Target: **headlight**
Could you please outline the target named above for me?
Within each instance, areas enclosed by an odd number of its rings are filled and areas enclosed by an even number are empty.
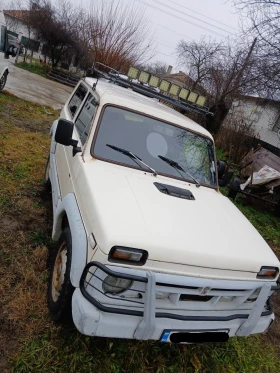
[[[123,292],[127,290],[132,286],[133,282],[132,280],[125,279],[108,275],[103,282],[102,287],[104,292],[107,293],[114,294],[118,294]]]
[[[275,279],[277,276],[279,272],[279,269],[276,267],[274,267],[262,266],[258,274],[257,273],[257,278],[262,279]]]
[[[148,252],[144,250],[122,247],[118,246],[114,246],[111,250],[109,254],[108,260],[111,262],[118,263],[127,264],[127,262],[130,262],[130,264],[141,266],[145,264],[148,257]]]
[[[255,290],[248,298],[246,302],[246,303],[249,302],[253,302],[257,300],[255,299],[257,299],[261,289],[259,288]]]

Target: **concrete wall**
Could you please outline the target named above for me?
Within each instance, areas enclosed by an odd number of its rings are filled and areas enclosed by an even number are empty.
[[[261,140],[266,142],[276,147],[280,147],[280,140],[278,136],[277,132],[272,130],[275,129],[275,125],[280,115],[280,104],[277,108],[276,102],[274,105],[272,101],[267,102],[257,99],[256,100],[252,99],[247,100],[243,99],[241,100],[237,100],[233,102],[232,107],[228,115],[242,114],[248,123],[251,123],[252,128],[255,130],[257,136],[259,136]]]

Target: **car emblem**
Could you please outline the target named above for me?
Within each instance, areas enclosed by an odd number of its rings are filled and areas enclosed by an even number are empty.
[[[210,287],[204,287],[203,289],[202,287],[201,294],[202,295],[204,295],[208,293],[211,289]]]

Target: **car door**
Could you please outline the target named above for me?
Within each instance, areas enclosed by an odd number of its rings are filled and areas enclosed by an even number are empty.
[[[76,188],[77,184],[76,177],[79,169],[83,163],[82,154],[96,110],[98,105],[98,98],[96,93],[92,92],[87,92],[84,98],[80,95],[80,102],[76,97],[69,101],[69,106],[70,112],[74,113],[73,121],[74,123],[74,129],[72,139],[79,141],[77,146],[82,150],[73,156],[73,146],[63,147],[62,157],[64,157],[63,161],[64,165],[58,159],[58,172],[60,180],[62,199],[67,193],[74,192],[76,195]],[[74,108],[80,104],[79,109]],[[79,95],[81,93],[80,89]]]

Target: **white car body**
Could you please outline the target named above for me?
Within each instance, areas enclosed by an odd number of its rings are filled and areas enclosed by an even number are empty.
[[[1,8],[0,11],[0,82],[4,75],[4,74],[8,74],[8,63],[6,58],[5,57],[5,52],[7,48],[6,28],[6,24],[4,14]]]
[[[231,336],[243,336],[266,331],[274,319],[274,315],[267,301],[277,284],[276,279],[260,279],[256,277],[262,266],[279,267],[279,261],[262,237],[238,209],[215,188],[202,185],[198,188],[194,182],[159,174],[155,176],[147,170],[132,168],[99,159],[92,155],[91,149],[102,114],[107,105],[113,105],[144,114],[181,127],[212,140],[212,136],[203,128],[183,115],[164,105],[133,91],[102,81],[86,78],[78,84],[61,112],[60,118],[76,122],[86,100],[86,95],[73,118],[68,106],[80,84],[95,98],[97,105],[85,143],[81,143],[76,126],[72,137],[82,149],[73,157],[73,148],[56,143],[55,136],[58,120],[53,123],[51,131],[52,137],[49,175],[52,187],[53,213],[53,239],[57,241],[62,231],[63,218],[67,216],[71,232],[73,252],[70,279],[75,289],[72,300],[72,311],[74,323],[81,333],[93,336],[160,340],[168,343],[173,331],[182,331],[190,333],[222,331]],[[105,270],[138,277],[134,282],[138,295],[129,290],[118,296],[107,297],[102,290],[102,282],[106,276]],[[108,260],[109,251],[115,246],[142,249],[148,251],[148,258],[144,266],[136,266],[129,263],[113,263]],[[154,186],[155,181],[188,190],[195,196],[195,202],[164,195]],[[88,274],[86,266],[96,268],[97,278]],[[247,300],[254,292],[258,292],[253,302]]]

